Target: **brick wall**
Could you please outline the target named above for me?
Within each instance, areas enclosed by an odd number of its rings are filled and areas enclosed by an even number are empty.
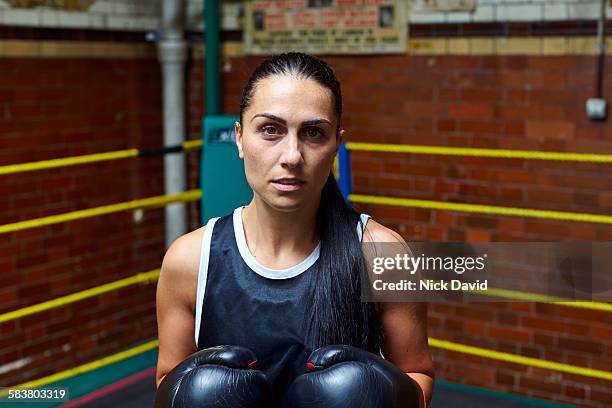
[[[346,126],[353,135],[353,140],[436,145],[583,152],[612,152],[612,132],[609,123],[591,123],[584,116],[584,101],[593,94],[594,57],[537,57],[511,56],[449,57],[400,57],[370,58],[367,64],[347,64],[339,59],[340,77],[360,78],[357,86],[344,82],[344,89],[348,89]],[[610,213],[611,165],[422,155],[395,155],[354,152],[352,165],[356,193],[591,213]],[[608,371],[612,368],[612,355],[608,345],[612,318],[608,313],[542,304],[517,303],[463,305],[431,304],[429,318],[430,336],[485,348]],[[374,206],[359,206],[401,232],[407,240],[438,240],[479,242],[498,241],[602,241],[612,239],[612,227],[594,224]],[[608,382],[494,361],[433,349],[439,376],[448,380],[587,406],[603,406],[612,399]],[[607,74],[605,95],[612,95],[612,75]],[[368,67],[377,67],[380,76],[365,75]]]
[[[0,59],[0,130],[1,135],[0,163],[9,164],[130,148],[157,147],[162,143],[160,71],[156,60],[75,60]],[[160,266],[164,250],[163,209],[145,210],[142,222],[135,222],[130,211],[0,235],[0,312],[6,312],[109,282]],[[130,287],[49,311],[0,324],[0,366],[16,362],[21,368],[0,373],[0,384],[15,384],[34,379],[95,360],[156,336],[154,285]],[[121,160],[0,176],[0,224],[163,194],[162,160],[158,158]]]

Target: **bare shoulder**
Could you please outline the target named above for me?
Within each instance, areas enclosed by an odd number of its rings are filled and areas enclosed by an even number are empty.
[[[374,243],[372,246],[364,245],[363,250],[366,262],[371,263],[374,256],[387,256],[394,257],[398,250],[413,256],[409,245],[399,233],[371,219],[370,219],[366,225],[363,241],[365,243]],[[418,305],[412,303],[402,302],[394,302],[384,303],[378,303],[380,311],[392,311],[399,312],[399,315],[414,314]],[[377,245],[381,243],[400,244],[391,246]],[[392,313],[386,313],[385,319],[388,320]]]
[[[167,250],[163,260],[160,278],[160,285],[163,285],[163,289],[175,295],[177,299],[181,299],[187,302],[193,308],[195,308],[195,295],[196,291],[202,241],[205,227],[201,227],[182,236],[176,239]]]
[[[169,247],[164,258],[164,262],[169,262],[168,266],[193,266],[193,257],[197,256],[199,262],[199,256],[205,225],[176,239]]]
[[[395,231],[371,219],[366,224],[365,232],[363,238],[363,242],[374,242],[405,243],[404,239]]]
[[[200,254],[204,228],[203,227],[177,238],[168,249],[164,257],[157,287],[156,300],[156,309],[158,329],[159,347],[156,380],[157,386],[166,374],[188,355],[196,351],[196,346],[194,342],[195,320],[194,315],[197,286],[197,276],[199,268]]]

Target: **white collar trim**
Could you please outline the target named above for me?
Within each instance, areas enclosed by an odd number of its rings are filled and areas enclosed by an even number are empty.
[[[235,235],[238,248],[241,255],[246,264],[256,273],[266,278],[273,279],[287,279],[292,278],[302,273],[312,266],[320,256],[320,241],[310,255],[300,263],[287,269],[271,269],[264,266],[255,259],[251,253],[246,242],[245,234],[241,215],[243,207],[239,207],[234,210],[233,217],[233,222]]]

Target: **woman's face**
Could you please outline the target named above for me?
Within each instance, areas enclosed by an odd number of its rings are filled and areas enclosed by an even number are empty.
[[[257,82],[254,88],[250,106],[243,113],[243,124],[235,123],[236,138],[240,156],[244,161],[246,177],[255,194],[273,208],[283,211],[292,211],[308,205],[316,205],[331,169],[335,155],[340,144],[343,131],[336,137],[337,118],[334,112],[334,101],[332,91],[311,79],[306,79],[285,75],[274,75]]]

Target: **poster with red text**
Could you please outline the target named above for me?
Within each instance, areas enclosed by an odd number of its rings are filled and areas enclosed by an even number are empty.
[[[406,2],[401,0],[286,0],[282,1],[260,0],[246,1],[245,10],[245,53],[253,55],[268,55],[291,51],[298,51],[316,54],[357,54],[380,53],[405,53],[407,36]]]

